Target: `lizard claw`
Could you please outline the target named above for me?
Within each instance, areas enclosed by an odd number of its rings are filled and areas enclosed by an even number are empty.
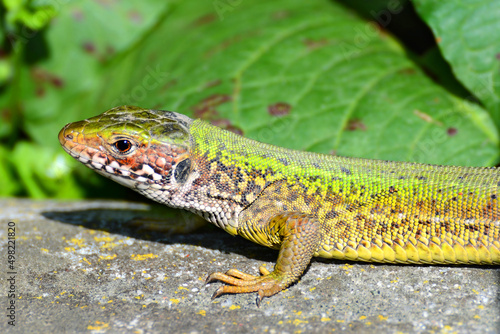
[[[263,297],[264,299],[264,291],[259,289],[258,294],[256,298],[256,304],[258,308],[259,306],[259,309],[261,304]]]
[[[205,281],[205,285],[206,285],[214,281],[215,281],[217,280],[213,278],[211,273],[210,275],[208,275]]]
[[[222,287],[220,287],[212,294],[211,299],[212,300],[213,300],[223,294],[223,291]]]

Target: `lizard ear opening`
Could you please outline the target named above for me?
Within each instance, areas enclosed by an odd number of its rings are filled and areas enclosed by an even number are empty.
[[[178,184],[182,184],[185,183],[188,177],[191,167],[191,161],[189,158],[179,162],[176,167],[174,173],[174,178]]]

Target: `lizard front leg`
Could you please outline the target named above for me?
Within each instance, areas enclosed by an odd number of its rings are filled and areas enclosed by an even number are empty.
[[[226,293],[239,293],[258,292],[257,303],[258,307],[263,298],[271,296],[281,291],[299,279],[309,263],[320,242],[320,224],[316,218],[302,213],[289,212],[284,214],[277,215],[265,222],[252,220],[247,222],[239,230],[243,236],[255,242],[274,248],[280,248],[278,259],[273,271],[269,272],[265,267],[260,267],[261,276],[255,276],[244,273],[236,269],[232,269],[225,273],[216,272],[208,276],[207,283],[218,280],[228,284],[217,289],[213,295],[212,299]]]

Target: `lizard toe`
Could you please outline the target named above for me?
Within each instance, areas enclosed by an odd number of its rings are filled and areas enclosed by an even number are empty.
[[[212,299],[216,298],[223,294],[233,293],[231,294],[258,292],[257,300],[257,304],[259,304],[263,298],[271,296],[283,290],[287,286],[283,282],[287,279],[284,277],[280,277],[273,273],[268,273],[259,277],[253,275],[247,274],[235,269],[231,269],[225,274],[217,272],[210,275],[207,280],[207,283],[215,281],[220,281],[227,284],[218,288],[212,296]]]

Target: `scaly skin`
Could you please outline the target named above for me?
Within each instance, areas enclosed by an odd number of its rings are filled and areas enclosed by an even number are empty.
[[[441,166],[339,157],[291,150],[256,142],[226,131],[199,120],[194,120],[177,113],[125,106],[112,109],[99,116],[66,125],[59,134],[59,140],[66,151],[92,169],[161,203],[195,212],[233,235],[239,235],[259,244],[280,250],[276,266],[271,273],[261,266],[261,276],[252,276],[234,269],[225,273],[212,273],[206,282],[217,280],[229,283],[215,291],[214,298],[225,293],[258,292],[258,304],[263,297],[274,295],[299,279],[313,256],[339,259],[396,263],[448,264],[500,264],[500,211],[497,197],[500,184],[499,169]]]

